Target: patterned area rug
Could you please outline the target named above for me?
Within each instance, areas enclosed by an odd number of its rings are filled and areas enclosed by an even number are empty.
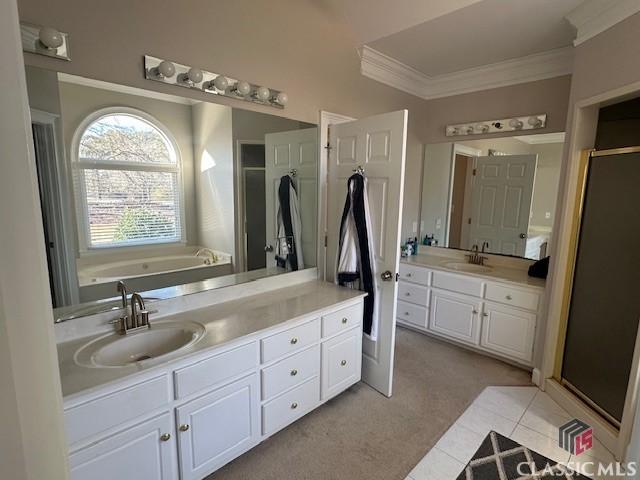
[[[492,431],[487,436],[472,458],[457,478],[457,480],[549,480],[554,479],[587,480],[588,477],[569,470],[556,462],[533,451],[506,437]]]

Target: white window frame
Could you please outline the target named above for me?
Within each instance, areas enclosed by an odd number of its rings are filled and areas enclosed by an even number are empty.
[[[177,141],[168,128],[153,116],[139,109],[123,106],[113,106],[97,110],[90,114],[79,124],[74,133],[71,145],[71,152],[75,209],[77,222],[79,253],[83,255],[102,252],[127,251],[145,249],[166,245],[186,245],[186,218],[184,204],[184,188],[182,172],[182,156]],[[176,165],[156,165],[151,167],[143,163],[137,169],[141,171],[158,172],[166,171],[177,174],[178,198],[180,203],[178,212],[180,217],[180,238],[176,240],[162,240],[138,242],[122,245],[91,246],[87,199],[82,165],[90,165],[100,168],[118,170],[117,165],[126,166],[128,170],[132,170],[132,164],[128,162],[100,161],[82,161],[79,156],[80,141],[89,126],[104,116],[123,114],[137,117],[150,124],[164,135],[175,152],[176,158]]]

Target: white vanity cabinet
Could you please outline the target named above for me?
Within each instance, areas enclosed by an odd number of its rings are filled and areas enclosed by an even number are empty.
[[[397,320],[399,324],[505,358],[527,366],[532,366],[536,326],[542,297],[542,288],[501,282],[497,279],[448,271],[437,270],[415,264],[401,263],[397,307]]]
[[[168,412],[110,436],[70,455],[69,459],[71,480],[108,480],[119,479],[152,480],[171,480],[176,478],[177,472],[177,464],[175,456],[175,443],[172,424],[172,416]]]
[[[363,301],[360,297],[296,320],[286,321],[264,332],[245,335],[224,346],[211,348],[187,359],[179,359],[139,375],[130,376],[92,391],[65,399],[65,419],[70,451],[71,479],[76,480],[200,480],[360,380],[361,374]]]

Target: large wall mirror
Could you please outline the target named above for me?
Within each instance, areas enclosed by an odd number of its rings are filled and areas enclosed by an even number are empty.
[[[552,235],[565,133],[553,133],[433,144],[425,145],[420,231],[421,243],[433,246],[470,250],[476,245],[490,253],[536,259],[545,258]]]
[[[116,283],[123,280],[129,292],[143,292],[148,300],[167,298],[316,266],[317,219],[318,137],[317,126],[281,117],[77,77],[27,66],[27,80],[32,119],[51,290],[56,321],[121,307]]]

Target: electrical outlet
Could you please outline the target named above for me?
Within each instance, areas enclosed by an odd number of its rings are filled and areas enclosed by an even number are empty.
[[[551,217],[551,212],[545,212],[545,219],[550,219]]]

